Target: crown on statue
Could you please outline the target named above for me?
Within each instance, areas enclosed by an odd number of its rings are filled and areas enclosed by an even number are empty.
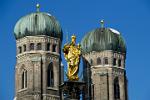
[[[72,39],[76,39],[76,36],[74,35],[71,36]]]

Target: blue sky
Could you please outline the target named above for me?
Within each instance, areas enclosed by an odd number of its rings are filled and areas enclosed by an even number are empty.
[[[41,7],[40,11],[47,12],[55,16],[60,23],[64,32],[64,41],[66,36],[66,31],[70,35],[74,33],[76,34],[79,42],[86,33],[100,26],[100,20],[103,19],[105,20],[105,27],[111,27],[121,32],[126,42],[127,46],[127,55],[126,64],[127,76],[129,81],[128,85],[129,95],[130,100],[150,100],[150,77],[149,79],[150,73],[150,24],[149,26],[150,20],[150,0],[0,0],[0,13],[1,11],[0,18],[0,100],[12,100],[14,96],[14,91],[15,69],[16,57],[15,59],[16,53],[16,45],[14,36],[13,31],[15,24],[19,18],[25,15],[36,11],[35,7],[36,3],[40,3]]]

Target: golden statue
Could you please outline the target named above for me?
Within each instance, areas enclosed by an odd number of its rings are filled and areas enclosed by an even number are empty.
[[[81,52],[81,48],[80,44],[76,45],[75,42],[76,44],[76,36],[74,35],[72,36],[71,37],[71,43],[67,44],[65,44],[63,48],[64,56],[67,62],[68,68],[68,72],[66,73],[67,75],[68,80],[71,81],[78,81],[79,79],[78,74],[79,68],[80,58]]]

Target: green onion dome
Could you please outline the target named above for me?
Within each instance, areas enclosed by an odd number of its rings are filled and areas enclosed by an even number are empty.
[[[19,20],[16,24],[14,30],[15,38],[17,39],[27,36],[45,35],[55,37],[62,39],[62,31],[61,27],[59,23],[55,18],[56,17],[54,17],[47,13],[41,12],[34,12],[36,13],[32,13],[25,16],[20,19]]]
[[[111,50],[123,53],[126,53],[126,45],[123,38],[120,33],[120,32],[117,31],[117,30],[110,28],[99,28],[92,30],[93,31],[87,33],[84,37],[81,42],[82,52],[84,53],[88,53],[94,51],[98,51],[98,52],[106,50]]]

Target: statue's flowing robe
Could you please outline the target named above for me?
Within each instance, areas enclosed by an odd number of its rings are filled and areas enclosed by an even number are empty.
[[[64,46],[64,48],[66,52],[64,52],[65,58],[67,60],[68,64],[68,69],[67,76],[69,80],[77,80],[80,78],[78,78],[79,64],[80,60],[80,56],[81,52],[79,47],[78,49],[78,46],[74,45],[69,45],[67,46],[68,45]]]

